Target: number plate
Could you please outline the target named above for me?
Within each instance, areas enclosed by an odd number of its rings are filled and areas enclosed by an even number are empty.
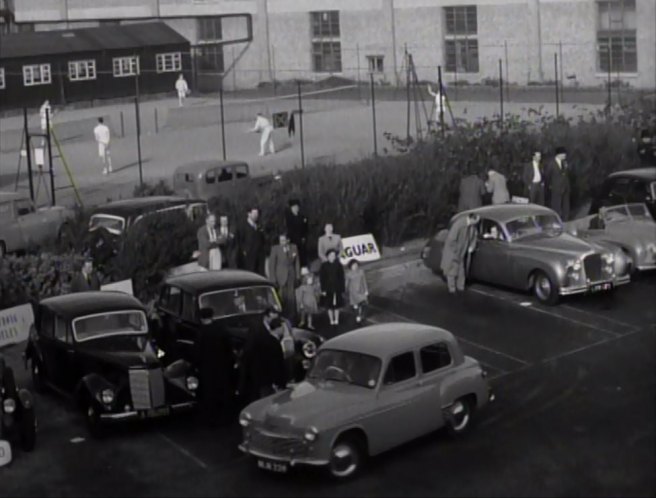
[[[151,409],[146,412],[146,417],[149,418],[153,418],[165,416],[169,415],[171,409],[167,406],[161,408]]]
[[[602,291],[611,290],[614,284],[610,283],[603,283],[599,284],[591,285],[590,292],[598,292]]]
[[[10,463],[12,459],[12,455],[11,448],[8,441],[0,440],[0,467],[1,467]]]
[[[258,459],[258,467],[262,469],[274,472],[281,473],[285,473],[288,471],[288,467],[286,463],[283,463],[266,460]]]

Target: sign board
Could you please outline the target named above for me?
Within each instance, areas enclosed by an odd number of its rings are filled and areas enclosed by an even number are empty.
[[[340,260],[343,264],[347,264],[350,260],[355,259],[360,262],[367,262],[379,260],[381,257],[380,251],[376,242],[372,234],[364,234],[355,236],[342,239],[343,249],[340,255]]]
[[[168,273],[166,277],[171,277],[176,276],[205,271],[208,271],[204,267],[200,266],[197,262],[194,261],[186,264],[171,268]]]
[[[289,112],[279,112],[272,115],[274,128],[284,128],[288,127],[289,119]]]
[[[130,279],[121,281],[115,282],[108,284],[102,285],[100,289],[102,291],[117,291],[129,294],[130,295],[134,295],[133,290],[132,280]]]
[[[8,345],[26,341],[28,337],[30,328],[34,323],[34,318],[33,309],[31,303],[18,306],[0,311],[0,348]]]
[[[529,198],[518,196],[512,196],[511,199],[511,203],[522,204],[528,204],[529,202]]]

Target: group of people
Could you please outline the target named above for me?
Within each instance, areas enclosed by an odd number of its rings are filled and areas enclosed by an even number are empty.
[[[535,151],[531,160],[524,165],[521,178],[524,190],[524,196],[532,203],[548,206],[559,214],[564,221],[568,221],[570,214],[570,197],[571,193],[570,170],[567,160],[567,152],[565,148],[560,146],[555,149],[554,158],[544,166],[541,151]],[[485,196],[490,196],[490,204],[503,204],[511,201],[506,178],[503,174],[491,168],[486,168],[485,173],[485,180],[477,171],[470,170],[468,174],[461,179],[459,190],[458,212],[473,209],[483,205]]]
[[[332,223],[324,224],[324,234],[317,240],[317,258],[310,258],[308,252],[308,219],[300,210],[300,201],[292,199],[286,212],[286,231],[278,236],[277,242],[268,251],[264,233],[259,223],[259,209],[253,208],[248,211],[246,220],[235,229],[231,228],[227,215],[219,216],[219,227],[216,226],[217,215],[208,212],[205,225],[197,231],[198,249],[198,265],[207,270],[220,270],[224,268],[237,268],[257,273],[267,277],[276,285],[286,317],[299,318],[298,324],[314,330],[314,317],[319,311],[320,306],[326,309],[330,325],[339,325],[340,309],[345,306],[344,294],[353,309],[359,324],[364,318],[364,308],[368,298],[368,290],[365,276],[357,260],[350,260],[345,271],[339,259],[342,248],[341,236],[335,233]]]

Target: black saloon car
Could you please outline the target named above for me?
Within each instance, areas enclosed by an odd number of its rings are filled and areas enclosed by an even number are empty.
[[[281,304],[274,285],[264,277],[246,270],[225,270],[200,272],[171,277],[166,280],[156,307],[159,320],[158,332],[156,336],[158,344],[171,359],[184,359],[191,362],[195,361],[194,353],[200,330],[199,312],[201,308],[212,308],[214,320],[220,322],[230,334],[234,352],[238,356],[248,337],[249,332],[257,327],[262,318],[262,314],[268,307],[281,311]],[[292,328],[295,341],[296,358],[294,376],[297,381],[303,378],[318,347],[323,342],[323,338],[317,334],[303,329]]]
[[[194,368],[184,361],[176,362],[163,368],[149,332],[146,310],[136,298],[122,292],[92,291],[71,294],[44,299],[38,304],[35,316],[35,326],[31,331],[24,359],[31,367],[34,388],[39,392],[47,387],[72,399],[83,410],[90,433],[95,436],[103,431],[103,423],[156,417],[193,408],[196,403],[198,377]]]
[[[611,206],[630,203],[645,203],[654,219],[656,219],[656,167],[643,167],[634,169],[619,171],[610,174],[603,183],[599,192],[594,198],[591,204],[590,214],[597,214],[600,207]]]
[[[0,351],[0,468],[12,461],[12,443],[19,443],[23,451],[32,451],[35,445],[36,437],[36,419],[32,394],[25,389],[18,388],[15,381],[13,370],[7,365],[4,357]]]

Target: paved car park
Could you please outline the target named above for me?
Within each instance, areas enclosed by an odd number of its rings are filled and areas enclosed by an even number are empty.
[[[89,440],[81,416],[53,395],[37,396],[39,427],[37,449],[31,455],[18,452],[11,466],[0,470],[1,496],[211,495],[232,496],[401,496],[516,496],[520,495],[653,496],[656,491],[655,458],[656,320],[656,275],[643,275],[614,294],[572,297],[553,307],[540,306],[531,296],[475,283],[463,296],[451,297],[442,281],[416,260],[381,269],[372,279],[371,322],[405,321],[439,325],[455,333],[466,353],[480,360],[488,370],[498,399],[481,414],[470,435],[455,441],[442,432],[415,441],[372,460],[359,479],[337,485],[317,477],[317,471],[295,471],[285,476],[262,472],[236,448],[240,440],[239,425],[211,429],[198,424],[192,414],[114,429],[104,440]],[[20,350],[13,348],[7,353],[20,381],[30,387],[29,375],[20,364]],[[345,323],[326,337],[349,329]]]

